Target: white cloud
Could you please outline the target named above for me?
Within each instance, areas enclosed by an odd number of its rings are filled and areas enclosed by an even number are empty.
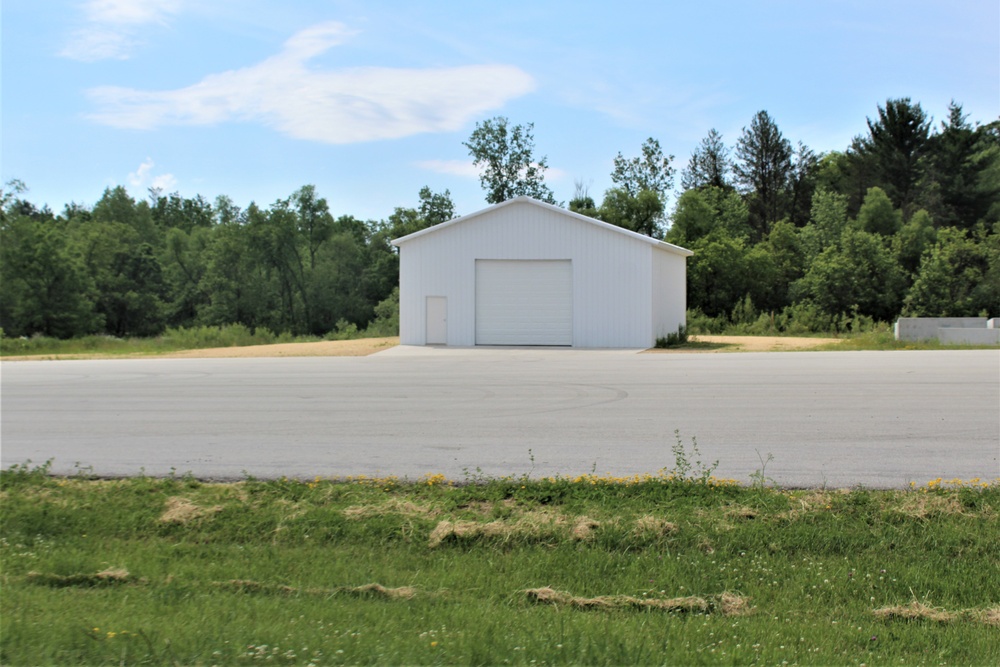
[[[168,19],[180,11],[182,0],[89,0],[81,6],[85,19],[84,25],[73,32],[71,38],[59,55],[72,59],[87,62],[109,59],[127,59],[139,43],[141,31],[150,24],[166,24]]]
[[[138,25],[155,22],[162,22],[169,16],[178,12],[182,4],[180,0],[90,0],[84,4],[83,8],[88,20],[97,23],[128,24]]]
[[[175,90],[147,91],[109,86],[92,89],[88,93],[99,109],[90,118],[101,123],[121,128],[150,129],[168,125],[210,125],[234,121],[262,123],[294,138],[338,144],[397,138],[425,132],[455,131],[476,117],[536,88],[532,76],[513,66],[485,65],[424,69],[365,67],[320,71],[307,67],[308,61],[342,42],[353,32],[340,23],[328,21],[291,36],[280,53],[250,67],[209,75],[194,85]]]
[[[155,163],[151,158],[147,158],[136,170],[128,175],[127,180],[131,187],[145,190],[149,188],[161,189],[165,192],[171,192],[176,188],[177,180],[172,174],[164,174],[154,175],[153,170]]]

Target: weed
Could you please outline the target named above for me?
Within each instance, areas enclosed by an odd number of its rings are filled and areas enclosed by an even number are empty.
[[[719,466],[718,460],[708,464],[702,463],[701,454],[695,436],[691,440],[691,449],[689,453],[681,438],[679,430],[675,430],[675,443],[670,447],[674,458],[674,465],[672,469],[666,470],[668,477],[675,480],[708,484],[713,477],[714,472]]]
[[[0,490],[7,490],[23,486],[36,485],[48,478],[53,461],[53,459],[49,459],[43,464],[39,466],[31,466],[31,460],[27,460],[21,464],[14,464],[0,475]]]
[[[776,482],[772,479],[765,476],[766,466],[775,459],[771,453],[767,454],[766,458],[762,457],[759,450],[755,449],[755,451],[762,466],[749,475],[751,482],[751,487],[755,489],[761,490],[767,487],[768,485],[775,486]]]

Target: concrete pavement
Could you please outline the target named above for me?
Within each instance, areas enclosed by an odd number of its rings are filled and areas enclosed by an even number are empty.
[[[1000,478],[1000,351],[820,352],[717,354],[640,354],[633,350],[396,348],[364,358],[166,359],[2,363],[1,463],[5,467],[30,459],[37,464],[54,457],[53,471],[66,474],[82,468],[104,475],[192,473],[198,477],[396,475],[412,478],[439,472],[457,480],[480,469],[483,474],[653,473],[671,465],[675,429],[688,445],[695,436],[705,462],[719,460],[717,475],[746,481],[769,453],[774,457],[764,474],[784,485],[897,487],[938,477]]]

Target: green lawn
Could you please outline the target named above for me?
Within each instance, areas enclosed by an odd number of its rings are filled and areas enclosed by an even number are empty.
[[[56,478],[22,465],[2,473],[0,660],[3,665],[236,664],[311,665],[360,664],[998,664],[1000,656],[1000,483],[931,483],[909,491],[788,491],[694,477],[465,480],[456,486],[437,476],[410,483],[384,479],[202,483],[191,478],[102,480]]]

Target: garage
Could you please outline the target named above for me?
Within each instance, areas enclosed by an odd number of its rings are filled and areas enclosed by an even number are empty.
[[[686,322],[686,260],[692,251],[526,197],[519,197],[391,241],[400,251],[400,340],[402,345],[481,346],[565,346],[585,348],[647,348]]]
[[[484,260],[476,260],[476,345],[525,345],[572,346],[572,265],[570,260]]]

